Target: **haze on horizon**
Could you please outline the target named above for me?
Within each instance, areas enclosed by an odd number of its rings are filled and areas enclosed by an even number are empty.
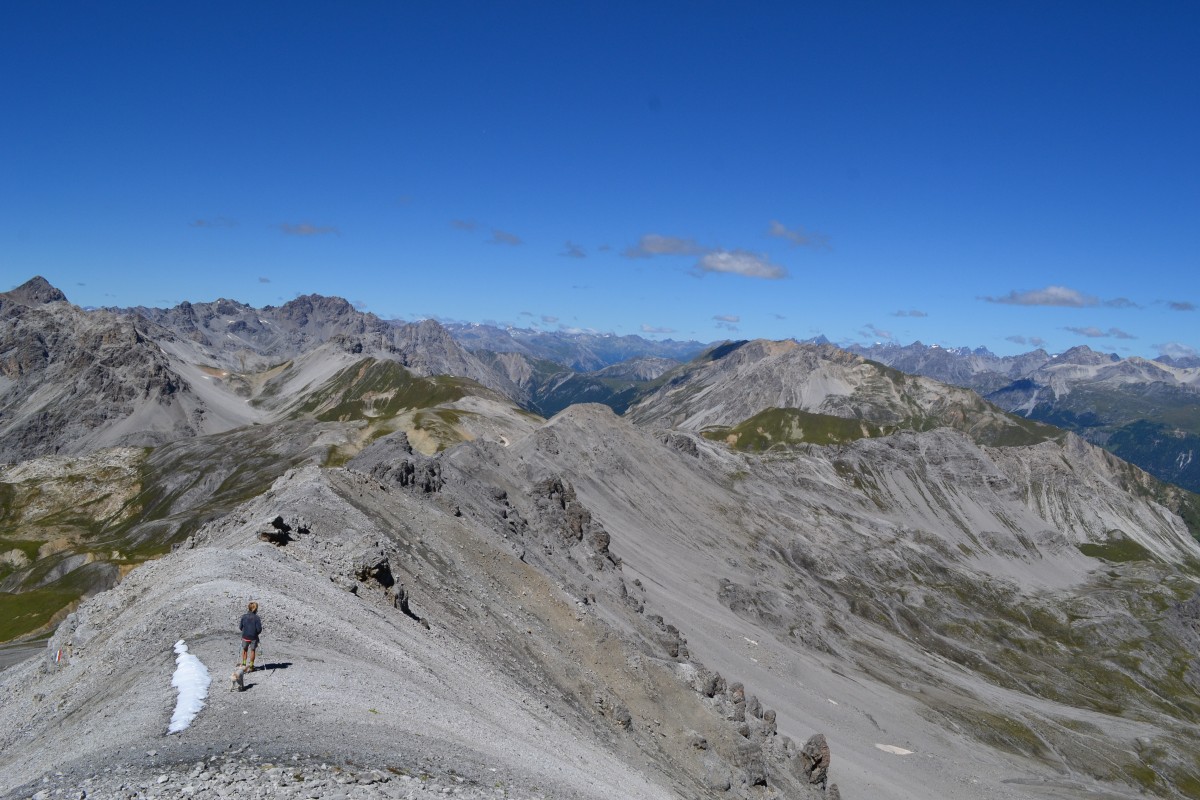
[[[931,4],[917,10],[870,2],[811,9],[769,4],[745,10],[709,4],[419,5],[218,4],[204,10],[76,3],[11,8],[0,34],[5,124],[0,131],[0,290],[41,273],[80,306],[162,306],[227,297],[261,307],[311,292],[342,296],[384,318],[432,318],[687,339],[826,337],[840,344],[884,342],[985,346],[999,354],[1081,345],[1126,356],[1196,355],[1200,187],[1200,53],[1192,42],[1200,10],[1183,2],[1144,7],[1072,3],[981,8]]]

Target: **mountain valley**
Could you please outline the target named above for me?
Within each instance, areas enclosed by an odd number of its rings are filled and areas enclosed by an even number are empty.
[[[429,797],[433,786],[464,797],[655,798],[1183,798],[1200,793],[1200,497],[1106,451],[1055,418],[1105,406],[1098,386],[1155,384],[1137,418],[1175,427],[1147,432],[1116,412],[1105,419],[1107,445],[1151,450],[1192,412],[1193,369],[1072,352],[1052,366],[1013,361],[1004,374],[949,358],[953,376],[815,343],[758,340],[630,353],[636,342],[584,341],[591,355],[567,355],[546,337],[467,348],[439,323],[393,324],[316,294],[258,310],[227,299],[163,309],[82,310],[37,278],[0,298],[0,613],[0,638],[45,641],[37,655],[0,672],[0,797],[103,796],[306,796]],[[188,729],[170,736],[172,647],[183,639],[214,679],[206,705]],[[250,599],[264,608],[263,662],[244,694],[223,690],[236,647],[236,620]]]

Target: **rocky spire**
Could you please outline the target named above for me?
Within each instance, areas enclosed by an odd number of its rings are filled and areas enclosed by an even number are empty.
[[[40,276],[35,276],[23,284],[6,293],[0,293],[0,302],[9,301],[30,306],[68,300],[63,292],[49,283],[46,279]]]

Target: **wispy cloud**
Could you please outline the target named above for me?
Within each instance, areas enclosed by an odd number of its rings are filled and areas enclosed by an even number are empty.
[[[1196,310],[1196,306],[1192,303],[1187,301],[1170,301],[1167,306],[1174,311],[1192,311]]]
[[[740,315],[714,315],[713,319],[719,322],[732,323],[736,323],[740,322]]]
[[[519,316],[526,316],[531,317],[535,315],[533,313],[529,311],[524,310],[519,312]]]
[[[587,257],[587,254],[581,245],[569,241],[565,241],[564,250],[561,254],[562,256],[567,257],[582,259]]]
[[[354,308],[360,311],[365,311],[367,308],[367,303],[361,300],[353,300],[351,302]]]
[[[451,227],[457,230],[470,232],[479,229],[479,223],[473,220],[465,219],[452,219],[450,222]]]
[[[642,323],[641,328],[642,333],[653,334],[670,334],[675,332],[675,329],[666,327],[657,327]]]
[[[270,278],[262,276],[261,275],[258,279],[259,284],[260,283],[267,284],[271,282]]]
[[[1162,344],[1156,344],[1152,346],[1159,351],[1160,356],[1167,356],[1173,358],[1187,358],[1200,356],[1200,351],[1191,346],[1176,342],[1170,342]]]
[[[1005,337],[1007,341],[1022,345],[1028,345],[1036,347],[1042,347],[1047,344],[1046,340],[1036,336],[1027,337],[1023,335],[1014,335]]]
[[[923,311],[913,309],[911,310],[899,310],[893,313],[892,316],[899,317],[906,317],[921,318],[928,317],[927,313]]]
[[[786,320],[788,316],[776,313],[772,316],[777,320]]]
[[[751,277],[767,279],[780,279],[788,276],[785,268],[770,261],[767,256],[740,250],[727,251],[723,250],[714,250],[703,255],[696,264],[696,269],[702,272],[715,272],[736,274]]]
[[[549,324],[553,324],[559,322],[559,317],[550,315],[543,314],[540,318],[543,323]]]
[[[316,225],[309,222],[303,222],[298,224],[282,223],[278,227],[284,234],[289,235],[306,237],[331,234],[340,235],[340,230],[335,226]]]
[[[1125,297],[1118,297],[1104,302],[1104,306],[1115,308],[1141,308],[1141,306],[1135,302]]]
[[[999,297],[986,296],[982,298],[988,302],[1017,305],[1078,307],[1096,306],[1099,301],[1095,297],[1087,295],[1067,287],[1051,285],[1043,289],[1023,291],[1013,291],[1006,295]]]
[[[1079,327],[1067,326],[1064,329],[1073,333],[1090,338],[1136,339],[1137,337],[1114,327],[1110,328],[1106,331],[1094,326]]]
[[[607,244],[602,244],[597,247],[597,252],[608,252],[613,249],[611,245]]]
[[[488,240],[490,244],[517,246],[523,244],[523,240],[518,236],[512,233],[498,229],[493,229],[491,239]]]
[[[859,333],[862,336],[879,340],[891,341],[894,338],[892,332],[887,330],[881,329],[873,324],[867,323]]]
[[[214,229],[215,228],[231,228],[236,227],[238,223],[235,220],[221,216],[213,218],[205,219],[197,219],[189,223],[189,227]]]
[[[627,258],[649,258],[662,255],[697,255],[707,252],[707,249],[701,246],[693,240],[655,234],[646,234],[640,238],[638,244],[625,249],[621,254]]]
[[[830,249],[829,237],[821,233],[805,231],[803,227],[789,228],[777,220],[771,220],[768,231],[768,235],[786,240],[793,246],[802,246],[817,249]]]

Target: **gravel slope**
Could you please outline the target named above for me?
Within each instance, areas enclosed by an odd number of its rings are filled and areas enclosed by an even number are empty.
[[[0,684],[0,785],[20,797],[46,773],[65,772],[75,783],[117,762],[149,774],[249,745],[263,759],[280,760],[297,752],[339,763],[347,758],[374,768],[459,775],[479,785],[505,784],[533,796],[536,785],[558,797],[665,798],[667,793],[573,729],[528,686],[520,686],[495,669],[488,656],[435,621],[429,631],[384,602],[383,592],[351,594],[347,554],[384,536],[327,490],[316,469],[289,476],[285,497],[258,500],[245,513],[203,533],[201,544],[140,567],[115,589],[90,600],[61,627],[42,657],[7,669]],[[182,637],[214,676],[208,704],[189,729],[175,736],[164,736],[175,698],[170,685],[174,642]],[[248,676],[245,693],[229,693],[227,675],[237,654],[236,619],[250,596],[261,604],[265,627],[260,671]],[[330,514],[327,526],[310,522],[316,532],[283,550],[256,539],[255,532],[272,509],[301,503],[311,521]],[[61,647],[70,654],[59,667],[49,655]]]

